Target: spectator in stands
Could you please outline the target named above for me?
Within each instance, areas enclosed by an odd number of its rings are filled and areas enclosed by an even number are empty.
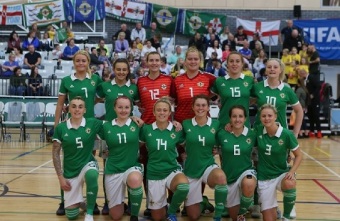
[[[161,59],[160,72],[165,74],[166,75],[170,75],[171,69],[171,67],[168,63],[167,65],[167,61],[166,57],[161,57]]]
[[[97,47],[91,47],[91,51],[90,58],[91,62],[90,63],[91,66],[94,65],[98,67],[102,70],[104,67],[104,62],[99,60],[98,57],[98,52],[96,48]]]
[[[43,94],[43,89],[42,78],[40,74],[38,72],[38,68],[36,67],[32,67],[31,69],[31,73],[29,77],[28,84],[28,91],[27,89],[28,96],[42,96]]]
[[[175,54],[172,54],[168,60],[167,59],[169,65],[170,64],[176,64],[178,60],[178,58],[183,58],[184,61],[185,57],[184,53],[182,53],[182,49],[181,46],[177,45],[175,49]]]
[[[255,60],[258,56],[261,51],[262,49],[263,51],[263,49],[262,45],[260,41],[256,41],[255,43],[255,47],[254,49],[250,49],[250,45],[249,48],[252,52],[251,55],[251,59],[250,59],[253,63]]]
[[[205,61],[205,65],[204,63],[205,70],[206,72],[210,72],[210,71],[213,67],[213,60],[217,59],[217,52],[213,51],[211,54],[210,58],[206,60]]]
[[[290,52],[294,46],[296,49],[297,47],[298,53],[302,48],[303,43],[304,43],[302,38],[299,34],[299,33],[297,29],[293,29],[290,36],[286,38],[285,39],[283,43],[283,48],[287,48]]]
[[[160,33],[157,29],[157,24],[154,22],[152,22],[150,28],[146,29],[146,39],[150,39],[156,34],[160,34]]]
[[[265,68],[264,60],[267,59],[265,51],[262,49],[261,49],[258,54],[257,58],[255,58],[255,59],[253,67],[256,71],[257,74],[262,68]]]
[[[125,35],[127,35],[123,32],[120,32],[118,36],[118,38],[115,42],[115,52],[118,53],[127,52],[129,48],[129,42],[125,39]]]
[[[260,69],[256,76],[256,81],[259,82],[263,81],[267,79],[266,72],[266,67],[262,67],[264,68]],[[267,59],[268,58],[264,59],[263,64],[264,62],[264,66],[266,66],[267,60]]]
[[[53,45],[53,40],[49,38],[49,36],[48,32],[46,32],[43,34],[43,38],[41,40],[41,51],[52,51],[54,46]]]
[[[213,44],[212,46],[207,48],[206,59],[205,57],[205,62],[208,62],[209,59],[211,59],[212,52],[216,52],[217,53],[217,57],[216,58],[220,60],[222,59],[222,48],[221,50],[219,42],[218,40],[214,40]]]
[[[194,36],[189,40],[188,48],[192,47],[196,47],[204,56],[205,52],[206,48],[205,49],[205,44],[204,40],[201,36],[199,32],[196,32]]]
[[[26,39],[23,42],[22,46],[23,50],[28,50],[28,46],[31,45],[33,45],[35,49],[35,50],[39,50],[40,48],[40,42],[38,38],[36,36],[36,32],[32,30],[27,34],[27,35]]]
[[[248,60],[249,61],[251,57],[252,52],[249,48],[249,42],[247,41],[243,41],[243,48],[238,51],[242,54],[242,56]]]
[[[21,69],[20,67],[15,67],[13,71],[14,73],[15,74],[10,77],[10,82],[9,95],[16,95],[20,96],[24,95],[24,94],[26,90],[26,76],[22,74]]]
[[[100,39],[98,43],[97,50],[99,55],[100,53],[101,55],[101,51],[104,50],[106,54],[106,56],[107,56],[109,57],[111,52],[110,52],[108,48],[105,44],[105,40],[104,39]]]
[[[146,38],[146,33],[144,28],[142,27],[141,22],[137,22],[136,25],[136,26],[133,30],[132,28],[131,35],[131,41],[135,40],[136,37],[139,37],[141,40],[141,42],[145,42]]]
[[[285,40],[291,36],[292,32],[294,29],[298,31],[300,33],[302,33],[302,30],[296,26],[294,25],[292,20],[287,20],[286,27],[284,27],[281,31],[281,35],[279,35],[279,41],[282,45],[284,41]],[[284,38],[282,40],[282,36],[283,34]]]
[[[10,33],[9,39],[7,43],[7,49],[6,53],[8,53],[12,52],[14,48],[20,48],[21,46],[20,38],[19,38],[18,34],[14,31],[12,31],[11,35]]]
[[[61,57],[63,53],[59,44],[55,44],[54,47],[54,48],[51,53],[52,54],[51,59],[54,60],[59,60]]]
[[[248,41],[247,35],[244,33],[244,29],[242,25],[241,25],[237,27],[237,33],[234,35],[236,43],[237,46],[241,47],[243,46],[245,41]]]
[[[108,56],[107,55],[105,50],[101,50],[99,55],[98,58],[99,61],[103,62],[105,68],[106,67],[111,67],[111,63]],[[97,52],[98,54],[98,51]]]
[[[127,52],[127,57],[131,56],[130,55],[132,56],[134,61],[140,61],[141,54],[141,50],[137,48],[137,44],[136,40],[133,40],[131,43],[131,45]]]
[[[133,78],[135,76],[136,72],[139,67],[139,62],[135,60],[132,54],[128,54],[127,57],[128,63],[129,61],[130,72]]]
[[[220,40],[218,35],[215,34],[216,29],[215,31],[212,26],[211,26],[207,28],[207,32],[204,36],[205,38],[205,42],[207,46],[208,48],[208,46],[213,44],[213,42],[215,39]]]
[[[14,47],[13,50],[14,55],[15,53],[15,61],[17,61],[20,67],[22,67],[24,63],[24,57],[22,49],[20,47],[18,48]]]
[[[75,36],[74,33],[70,27],[67,27],[66,29],[67,37],[66,42],[69,42],[74,39]]]
[[[303,109],[304,113],[308,112],[307,111],[307,107],[310,100],[308,91],[305,85],[305,79],[301,78],[299,79],[298,80],[297,87],[295,91],[297,97]],[[298,138],[303,138],[308,137],[309,131],[309,130],[306,123],[305,116],[302,120],[301,128],[298,135]]]
[[[292,62],[297,61],[298,65],[301,61],[301,58],[299,54],[298,55],[297,51],[298,53],[297,48],[293,47],[291,51],[291,56]]]
[[[155,51],[156,52],[157,50],[153,47],[152,46],[151,42],[152,41],[148,40],[146,41],[146,45],[144,45],[141,53],[141,56],[144,57],[147,53]]]
[[[235,40],[234,35],[230,33],[228,36],[228,39],[224,40],[222,43],[222,48],[225,48],[225,45],[229,45],[230,51],[235,51],[236,49],[236,44]]]
[[[220,34],[219,37],[221,43],[222,43],[229,38],[230,30],[229,31],[229,26],[225,26],[223,30],[223,33]]]
[[[39,31],[37,23],[33,23],[31,27],[32,28],[30,29],[36,33],[36,36],[39,40],[42,36],[41,35],[40,29]]]
[[[154,47],[159,54],[161,54],[161,44],[160,40],[161,38],[161,34],[157,34],[153,36],[154,37],[150,39],[150,40],[152,47]]]
[[[221,61],[224,62],[227,58],[231,52],[230,47],[227,43],[224,47],[224,51],[222,53],[222,57]]]
[[[62,59],[65,60],[72,60],[75,53],[80,50],[78,46],[75,45],[74,39],[70,39],[68,43],[68,46],[65,47],[63,53]]]
[[[138,36],[135,40],[137,45],[137,48],[141,51],[143,48],[143,44]]]
[[[47,32],[49,37],[52,41],[53,43],[58,41],[55,41],[56,31],[52,25],[49,25],[47,28]]]
[[[24,59],[24,63],[23,68],[26,69],[30,69],[34,67],[36,67],[40,68],[41,62],[41,57],[40,53],[36,52],[35,49],[34,45],[30,44],[28,47],[29,52],[25,54]]]
[[[14,75],[14,69],[19,66],[18,62],[15,61],[15,55],[14,53],[10,53],[9,56],[9,60],[4,62],[2,66],[2,73],[1,77],[9,78],[10,77],[13,75]]]
[[[243,69],[242,72],[245,76],[254,77],[254,75],[250,68],[249,69],[249,64],[248,63],[244,63],[243,65]]]
[[[299,54],[301,58],[305,57],[309,57],[308,56],[307,52],[308,46],[307,44],[303,44],[302,47],[302,48],[299,52]]]
[[[222,77],[226,75],[226,73],[224,69],[222,68],[221,61],[218,59],[213,59],[212,62],[212,68],[210,70],[206,70],[209,72],[213,74],[217,77]]]
[[[261,45],[261,47],[263,50],[265,46],[264,45],[263,41],[260,40],[260,38],[259,33],[255,32],[253,36],[253,40],[249,42],[249,48],[252,50],[256,48],[256,42],[259,41]]]
[[[113,36],[112,39],[114,43],[118,38],[118,36],[120,32],[124,32],[125,34],[125,38],[129,43],[131,40],[131,31],[127,29],[127,25],[124,23],[122,24],[121,25],[121,29],[116,32]]]
[[[185,73],[185,68],[184,64],[185,58],[180,57],[179,56],[175,65],[174,65],[171,71],[171,75],[173,78],[177,77],[177,76],[182,74]]]
[[[218,40],[219,43],[219,38],[217,38],[218,36],[213,33],[211,33],[210,36],[210,40],[208,41],[206,41],[206,48],[211,47],[215,46],[214,45],[214,41],[217,40]]]

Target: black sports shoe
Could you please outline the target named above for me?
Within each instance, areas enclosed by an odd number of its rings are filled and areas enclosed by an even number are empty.
[[[131,215],[130,210],[130,208],[128,204],[124,203],[124,214],[127,215]]]
[[[187,216],[186,206],[185,208],[184,206],[181,212],[182,217],[183,216]]]
[[[130,216],[130,221],[138,221],[138,217],[136,216]]]
[[[109,211],[108,204],[106,203],[105,202],[102,210],[101,213],[103,215],[109,215]]]
[[[56,212],[56,215],[61,216],[65,215],[65,212],[64,203],[60,203],[59,206],[59,207]]]
[[[96,202],[93,212],[93,215],[100,215],[100,211]]]
[[[144,214],[143,212],[144,217],[151,217],[151,210],[147,208],[148,209],[144,210]]]

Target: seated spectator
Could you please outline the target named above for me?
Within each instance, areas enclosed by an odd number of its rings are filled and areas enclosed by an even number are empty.
[[[203,38],[199,32],[196,32],[194,36],[189,40],[188,46],[189,48],[191,47],[195,47],[203,54],[204,54],[206,49],[205,44],[204,38]]]
[[[41,67],[41,57],[40,53],[36,52],[35,49],[34,45],[29,45],[28,48],[29,52],[25,54],[24,59],[24,63],[23,68],[26,69],[30,69],[34,67]]]
[[[129,61],[130,72],[132,77],[134,77],[138,68],[139,68],[139,62],[135,60],[134,59],[133,55],[131,54],[130,53],[127,57],[128,63]]]
[[[132,83],[137,84],[139,78],[145,76],[145,70],[141,67],[140,67],[136,69],[136,72],[132,78]]]
[[[230,49],[230,51],[236,51],[236,42],[233,34],[230,33],[228,36],[228,39],[223,41],[222,44],[222,48],[225,48],[225,45],[229,45]]]
[[[154,52],[152,51],[156,52],[156,50],[154,47],[153,48],[150,40],[147,40],[146,45],[144,45],[142,50],[141,55],[143,58],[147,53]]]
[[[49,40],[50,38],[53,43],[58,41],[54,41],[57,39],[55,39],[56,31],[52,25],[49,25],[47,28],[47,32],[46,30],[47,34],[48,32]]]
[[[38,72],[38,68],[36,67],[32,67],[31,69],[31,73],[29,77],[28,84],[28,91],[27,89],[28,96],[42,96],[43,94],[43,89],[42,78],[40,74]]]
[[[177,47],[176,45],[175,54],[171,55],[169,59],[168,60],[168,64],[176,64],[178,60],[178,58],[183,58],[181,59],[185,60],[185,56],[183,52],[182,54],[182,50],[181,46],[178,45]]]
[[[121,24],[121,29],[116,32],[112,37],[113,42],[115,42],[116,39],[117,41],[119,33],[121,33],[121,32],[125,33],[125,38],[129,43],[131,40],[131,31],[128,29],[126,24],[124,23]]]
[[[97,52],[98,54],[96,47],[92,47],[91,49],[90,60],[91,60],[90,65],[93,66],[93,65],[99,67],[101,69],[103,69],[104,65],[104,62],[99,60],[98,57],[99,59]],[[104,52],[105,54],[105,51]]]
[[[98,55],[100,55],[102,50],[104,50],[106,52],[106,56],[109,57],[111,52],[105,44],[105,40],[104,39],[100,39],[98,43],[97,49],[98,53]]]
[[[212,61],[215,59],[217,59],[217,54],[216,52],[212,52],[211,55],[211,56],[208,60],[204,60],[206,61],[205,67],[205,71],[210,72],[210,71],[213,67],[212,68],[213,64]]]
[[[15,47],[16,48],[20,48],[21,46],[20,38],[19,38],[18,34],[14,31],[13,30],[9,37],[9,39],[7,43],[7,49],[6,53],[9,53],[13,51]]]
[[[257,82],[259,82],[263,81],[267,79],[266,73],[266,69],[264,66],[262,69],[261,68],[257,74],[256,73],[256,78]],[[267,62],[267,59],[266,58],[263,62],[265,66]]]
[[[127,53],[127,57],[130,57],[130,54],[133,58],[133,60],[140,61],[141,54],[141,50],[139,49],[138,49],[136,40],[135,40],[131,42],[131,46],[128,50]]]
[[[251,55],[251,59],[250,59],[252,63],[253,63],[258,56],[261,50],[263,50],[263,48],[260,41],[256,41],[255,44],[254,49],[252,49],[248,48],[252,51]]]
[[[297,49],[298,48],[292,47],[291,54],[292,64],[295,60],[296,61],[299,63],[301,62],[301,58],[299,54],[296,52],[298,52]]]
[[[207,48],[206,59],[207,60],[211,58],[212,52],[216,52],[217,54],[217,59],[221,60],[222,58],[222,50],[219,45],[219,41],[218,40],[214,40],[213,45],[214,46],[210,47]]]
[[[48,51],[48,52],[53,50],[53,40],[49,38],[49,36],[47,32],[46,31],[43,35],[43,38],[41,40],[41,51]]]
[[[19,66],[18,62],[15,61],[15,54],[13,53],[12,52],[9,56],[9,60],[4,62],[2,66],[2,73],[1,77],[9,78],[10,77],[14,74],[14,69]]]
[[[243,69],[242,73],[247,76],[254,77],[253,72],[250,70],[249,65],[248,63],[244,63],[243,68]]]
[[[27,86],[26,85],[26,75],[23,75],[20,67],[16,67],[13,71],[14,73],[15,74],[10,77],[10,84],[9,95],[16,95],[20,96],[24,95]]]
[[[138,36],[135,40],[137,45],[137,48],[141,51],[143,48],[143,44]]]
[[[39,29],[38,28],[38,24],[37,23],[33,23],[31,27],[32,28],[30,29],[36,33],[36,36],[39,40],[41,37],[41,33]]]
[[[230,47],[227,43],[224,47],[224,51],[222,53],[222,57],[221,61],[224,62],[228,57],[231,52],[230,49]]]
[[[136,26],[133,30],[132,28],[130,39],[131,37],[131,41],[135,40],[135,38],[139,37],[143,43],[146,39],[146,32],[144,28],[142,27],[141,22],[137,22],[136,25]]]
[[[262,49],[261,49],[258,54],[258,57],[255,59],[253,67],[256,71],[255,73],[259,72],[261,69],[265,67],[264,60],[266,59],[266,55],[264,50]]]
[[[243,46],[243,48],[238,51],[242,54],[242,56],[248,60],[249,61],[251,57],[252,52],[249,48],[249,43],[248,41],[244,41]]]
[[[209,71],[209,73],[211,73],[215,75],[217,77],[222,77],[226,75],[226,73],[224,69],[222,68],[221,61],[218,59],[213,59],[212,62],[212,67]]]
[[[72,41],[70,40],[74,39],[75,36],[74,33],[70,27],[66,27],[66,28],[67,37],[66,42]]]
[[[184,58],[179,57],[177,60],[176,64],[172,67],[171,71],[171,75],[173,78],[177,77],[177,76],[182,74],[185,73]]]
[[[246,33],[244,33],[244,29],[242,25],[241,25],[237,27],[237,32],[234,36],[236,42],[236,46],[242,47],[243,45],[244,47],[244,42],[248,42],[248,39]]]
[[[15,48],[17,47],[13,48],[13,51],[15,55],[15,61],[18,62],[19,66],[22,67],[24,63],[24,57],[23,52],[21,48]]]
[[[255,32],[253,36],[253,40],[251,41],[250,41],[249,45],[249,49],[251,50],[255,49],[255,45],[257,41],[259,41],[261,45],[261,48],[264,49],[264,45],[263,41],[260,40],[260,36],[259,33]]]
[[[65,47],[63,52],[62,59],[65,60],[72,60],[75,53],[80,50],[78,46],[75,45],[74,39],[70,39],[68,43],[68,46]]]
[[[154,47],[155,48],[157,52],[161,54],[161,43],[160,41],[162,37],[161,38],[161,33],[160,35],[159,33],[155,35],[150,39],[152,47]]]
[[[111,67],[111,64],[106,52],[106,50],[100,50],[100,55],[99,53],[98,60],[102,62],[103,62],[105,68],[106,67]]]
[[[161,57],[161,61],[160,72],[164,73],[165,75],[169,75],[171,71],[171,67],[168,63],[167,65],[167,61],[166,57]]]
[[[33,45],[33,46],[35,50],[39,50],[40,48],[40,42],[38,38],[36,36],[36,32],[32,30],[27,34],[27,36],[23,42],[22,46],[23,50],[30,50],[28,49],[29,45]]]
[[[115,42],[115,52],[118,53],[127,52],[129,48],[129,43],[125,38],[125,34],[124,32],[120,32],[118,36],[118,38]]]
[[[219,35],[220,41],[221,42],[223,42],[229,38],[230,30],[229,31],[229,26],[225,26],[223,29],[223,32]]]
[[[54,60],[59,60],[61,57],[63,53],[59,44],[55,44],[54,47],[54,48],[51,53],[52,54],[51,59]]]
[[[156,34],[160,34],[159,30],[157,30],[157,24],[154,22],[152,22],[150,28],[147,28],[146,31],[146,39],[150,39],[151,38]]]

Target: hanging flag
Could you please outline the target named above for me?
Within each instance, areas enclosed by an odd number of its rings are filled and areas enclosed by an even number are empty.
[[[65,13],[67,21],[72,22],[80,22],[89,21],[100,20],[104,19],[105,15],[104,0],[64,0]]]
[[[156,4],[153,4],[152,22],[158,23],[157,24],[157,28],[166,32],[173,33],[175,32],[176,28],[178,13],[178,8],[169,7]]]
[[[23,5],[24,19],[24,24],[26,27],[31,26],[35,23],[39,26],[45,26],[49,24],[58,23],[65,20],[65,15],[64,8],[62,0],[57,0],[55,1],[50,1],[35,3],[31,3],[25,4]]]
[[[136,2],[125,0],[106,0],[105,3],[105,9],[107,16],[111,16],[119,20],[125,21],[128,22],[142,22],[146,8],[146,4],[144,3]]]
[[[255,21],[245,20],[237,18],[236,23],[237,28],[238,26],[242,25],[244,29],[244,33],[246,33],[248,37],[248,40],[251,41],[253,37],[254,33],[258,33],[260,37],[260,41],[261,39],[265,45],[270,45],[275,46],[273,45],[278,45],[278,39],[280,32],[279,30],[280,26],[280,22],[279,20],[273,21]]]
[[[22,5],[0,5],[0,25],[22,25]]]
[[[202,33],[206,33],[208,27],[212,27],[215,31],[217,34],[221,33],[226,23],[226,17],[227,16],[208,13],[204,13],[191,11],[187,10],[185,14],[185,22],[183,22],[184,26],[183,31],[184,34],[188,35],[192,35],[196,32]]]

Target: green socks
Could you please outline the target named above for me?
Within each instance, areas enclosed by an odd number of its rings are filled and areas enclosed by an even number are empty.
[[[186,198],[188,194],[189,190],[189,184],[185,183],[183,184],[178,184],[176,189],[174,192],[170,205],[169,204],[168,214],[176,214],[176,212],[177,210]]]
[[[65,209],[65,211],[66,215],[69,220],[74,220],[78,218],[79,214],[79,208],[74,208],[72,209]]]
[[[129,200],[131,207],[131,216],[138,216],[140,209],[143,196],[143,191],[142,187],[137,187],[139,188],[128,188],[128,192],[130,197]]]
[[[284,190],[283,193],[283,208],[284,206],[283,216],[288,219],[290,218],[290,214],[295,204],[296,196],[296,189],[294,188],[295,189]]]
[[[254,200],[254,196],[248,197],[247,197],[242,194],[240,202],[240,206],[239,215],[243,215],[247,213],[249,207],[252,206]]]
[[[93,215],[93,211],[96,203],[96,200],[98,192],[98,171],[93,169],[89,169],[85,174],[86,191],[87,207],[87,214]]]
[[[215,189],[214,193],[215,201],[215,213],[214,218],[221,218],[221,216],[224,210],[227,197],[228,191],[227,186],[225,185],[216,185],[214,189]]]

